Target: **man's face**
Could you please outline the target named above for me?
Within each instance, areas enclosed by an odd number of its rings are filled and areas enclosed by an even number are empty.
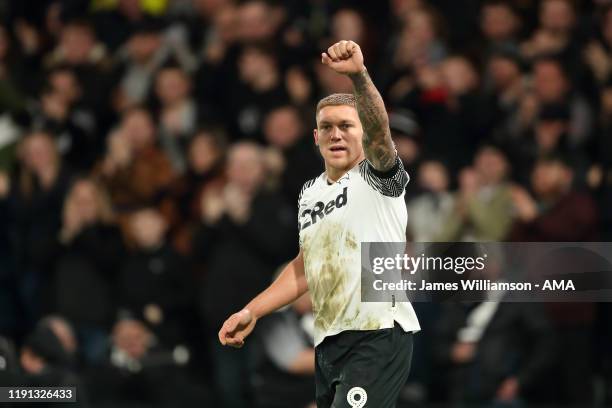
[[[557,102],[563,99],[564,95],[568,89],[568,85],[566,79],[562,70],[558,63],[547,61],[543,61],[536,64],[533,69],[534,75],[534,85],[536,93],[540,100],[544,102]]]
[[[485,6],[482,12],[480,25],[482,30],[487,38],[493,40],[504,40],[512,37],[516,29],[517,23],[516,18],[509,6],[496,4],[495,5]]]
[[[321,108],[317,115],[317,127],[314,131],[315,142],[318,146],[327,168],[346,171],[353,167],[358,162],[363,159],[364,155],[362,144],[363,130],[362,126],[355,108],[347,105],[340,105],[338,106],[328,106]]]
[[[521,74],[520,69],[516,62],[501,56],[494,56],[489,63],[489,70],[494,87],[499,90],[503,90],[512,85]]]
[[[478,153],[474,161],[474,166],[476,170],[487,183],[494,184],[502,182],[506,176],[508,171],[508,165],[506,159],[498,150],[490,148],[485,148]]]
[[[550,163],[540,163],[536,165],[533,171],[531,181],[534,192],[538,198],[545,199],[556,196],[562,191],[568,180],[571,180],[565,167],[559,163],[554,162]]]

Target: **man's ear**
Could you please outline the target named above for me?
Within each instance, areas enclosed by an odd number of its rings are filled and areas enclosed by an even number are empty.
[[[319,145],[318,137],[318,133],[316,127],[314,130],[313,128],[313,133],[315,145]]]

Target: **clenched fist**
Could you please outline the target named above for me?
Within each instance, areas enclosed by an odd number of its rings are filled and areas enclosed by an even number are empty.
[[[248,309],[244,309],[241,311],[234,314],[227,319],[218,333],[219,340],[222,345],[238,348],[242,347],[246,338],[253,330],[257,320]]]
[[[363,54],[358,44],[352,41],[340,41],[328,48],[327,53],[322,53],[322,63],[328,66],[338,73],[348,75],[361,73],[365,68]]]

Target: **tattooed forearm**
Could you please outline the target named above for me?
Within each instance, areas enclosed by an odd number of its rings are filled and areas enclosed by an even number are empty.
[[[391,138],[387,113],[381,96],[372,81],[366,70],[356,74],[349,75],[353,83],[358,114],[364,130],[363,141],[364,150],[366,157],[377,170],[384,171],[392,168],[395,163],[395,150],[393,142]]]

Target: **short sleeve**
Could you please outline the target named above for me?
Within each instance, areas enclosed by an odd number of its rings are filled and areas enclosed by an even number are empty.
[[[314,184],[317,178],[313,178],[305,182],[302,187],[297,200],[298,212],[297,217],[298,215],[298,231],[301,231],[300,219],[301,217],[301,204],[303,196],[305,191]],[[301,240],[301,234],[299,238],[300,242],[300,248],[302,243]]]
[[[392,168],[386,171],[380,171],[374,168],[370,162],[367,159],[362,161],[359,165],[359,171],[364,180],[375,190],[381,194],[388,197],[400,197],[404,191],[409,180],[409,177],[403,166],[400,158],[396,154],[396,161]]]

